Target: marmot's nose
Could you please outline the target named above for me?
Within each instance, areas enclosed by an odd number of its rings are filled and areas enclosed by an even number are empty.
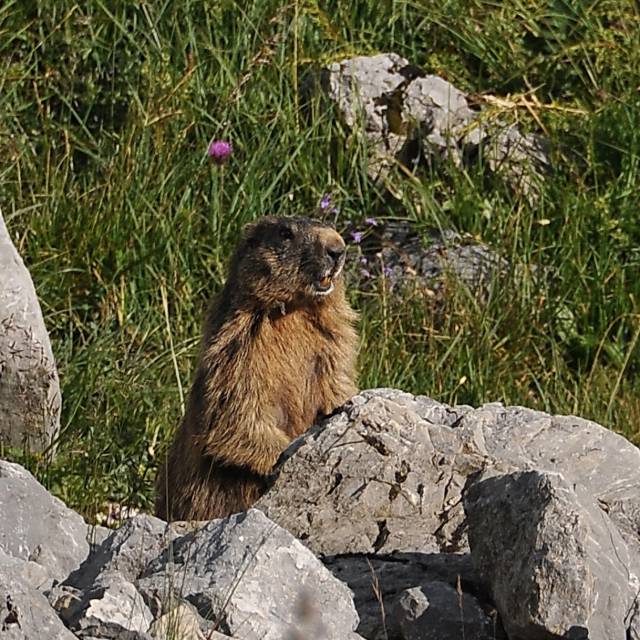
[[[345,248],[344,244],[339,244],[330,244],[325,246],[325,252],[332,262],[334,266],[337,266],[342,258],[345,252]]]

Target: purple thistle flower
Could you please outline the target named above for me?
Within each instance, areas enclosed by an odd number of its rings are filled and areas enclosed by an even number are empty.
[[[385,277],[388,277],[392,275],[393,271],[393,269],[387,266],[385,266],[383,270],[383,273]]]
[[[364,256],[361,256],[359,260],[360,263],[364,265],[368,263],[368,259]]]
[[[359,244],[361,241],[363,236],[363,232],[359,231],[351,232],[351,236],[354,243]]]
[[[378,226],[378,222],[375,218],[371,217],[369,217],[365,219],[365,223],[371,226]]]
[[[225,163],[231,155],[233,151],[232,143],[220,140],[210,142],[207,153],[210,159],[217,164],[221,165]]]
[[[331,194],[325,194],[321,200],[319,206],[320,209],[323,210],[327,209],[331,204],[332,198]]]
[[[371,276],[370,272],[366,269],[361,269],[360,272],[361,276],[365,278],[370,278]]]

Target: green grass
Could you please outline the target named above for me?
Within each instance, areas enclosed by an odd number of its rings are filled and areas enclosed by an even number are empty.
[[[592,418],[640,442],[640,217],[640,18],[636,2],[567,0],[452,0],[448,2],[356,0],[352,2],[161,2],[13,0],[0,7],[0,207],[33,274],[59,364],[64,397],[60,452],[54,465],[18,454],[54,492],[90,517],[109,499],[149,507],[157,462],[181,414],[182,396],[187,392],[206,298],[222,284],[225,262],[243,224],[265,213],[307,214],[328,189],[339,194],[343,220],[405,215],[421,227],[451,226],[485,241],[517,268],[494,287],[483,305],[452,281],[444,315],[420,298],[398,301],[384,293],[349,292],[362,315],[361,387],[396,386],[449,402],[479,403],[497,400]],[[404,185],[402,201],[393,203],[366,179],[363,146],[351,144],[330,111],[322,111],[311,121],[300,114],[296,80],[308,69],[350,55],[395,51],[468,92],[507,99],[501,118],[550,137],[556,163],[536,208],[478,173],[446,166]],[[232,140],[236,151],[223,173],[205,162],[205,147],[213,136]]]

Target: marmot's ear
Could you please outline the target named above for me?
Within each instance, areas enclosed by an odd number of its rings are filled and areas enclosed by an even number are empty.
[[[258,235],[257,231],[258,223],[256,222],[249,222],[243,227],[243,231],[242,236],[245,240],[245,245],[249,247],[253,247],[257,246],[258,240]]]
[[[258,224],[254,221],[252,222],[246,223],[243,227],[243,232],[242,232],[245,237],[251,233],[255,228]]]

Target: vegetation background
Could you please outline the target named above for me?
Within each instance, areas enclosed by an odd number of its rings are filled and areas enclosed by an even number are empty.
[[[243,224],[267,212],[307,214],[329,190],[341,203],[338,225],[361,224],[365,217],[407,217],[421,228],[452,227],[487,243],[513,264],[545,267],[546,278],[508,277],[482,305],[462,287],[452,287],[444,316],[435,314],[423,300],[393,300],[379,281],[372,292],[351,290],[352,303],[361,311],[360,387],[395,386],[452,403],[500,401],[593,418],[640,443],[640,11],[636,2],[621,0],[326,0],[139,1],[135,0],[5,0],[0,7],[0,207],[35,280],[61,374],[64,408],[59,455],[53,465],[25,452],[1,452],[25,463],[58,495],[91,519],[110,500],[149,508],[156,465],[179,419],[189,383],[206,299],[223,282],[225,262]],[[536,207],[482,175],[445,165],[407,184],[400,201],[392,201],[366,179],[364,150],[346,143],[345,133],[329,110],[310,123],[299,116],[298,78],[307,70],[352,55],[394,51],[483,101],[488,95],[503,98],[502,119],[548,136],[558,153]],[[206,162],[206,146],[213,137],[232,141],[235,152],[223,172]]]

